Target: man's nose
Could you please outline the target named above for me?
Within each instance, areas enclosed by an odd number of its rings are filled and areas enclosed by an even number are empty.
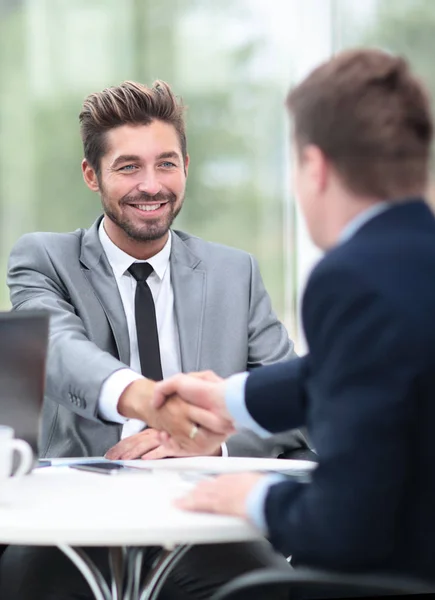
[[[157,177],[155,171],[149,170],[143,174],[142,178],[137,187],[139,191],[143,192],[152,196],[156,195],[160,192],[162,187]]]

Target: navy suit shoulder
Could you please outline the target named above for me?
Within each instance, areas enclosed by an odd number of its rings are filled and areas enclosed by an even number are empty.
[[[429,207],[423,201],[412,201],[391,208],[367,223],[348,241],[339,245],[329,252],[313,271],[305,295],[304,304],[318,301],[319,286],[322,280],[326,288],[330,288],[333,276],[346,277],[348,273],[353,274],[353,283],[359,287],[365,286],[375,292],[404,317],[413,330],[420,329],[431,336],[431,331],[427,329],[427,322],[432,314],[435,301],[435,288],[433,284],[433,267],[435,260],[435,218]],[[352,284],[352,278],[348,278],[348,285]]]

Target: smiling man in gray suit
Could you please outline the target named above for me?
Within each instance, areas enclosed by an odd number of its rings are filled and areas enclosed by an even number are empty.
[[[90,96],[86,99],[80,118],[85,157],[82,166],[84,179],[88,187],[100,195],[105,215],[89,229],[65,234],[37,233],[22,236],[10,255],[8,279],[13,309],[45,309],[51,312],[51,335],[40,447],[41,456],[102,456],[121,439],[143,430],[144,423],[129,423],[119,408],[130,414],[135,400],[140,400],[139,415],[142,421],[152,424],[154,415],[147,414],[147,401],[151,393],[150,379],[160,379],[177,373],[211,369],[222,377],[244,370],[294,357],[293,346],[284,327],[275,317],[255,259],[245,252],[208,242],[169,228],[183,204],[189,162],[182,108],[164,82],[157,82],[152,89],[128,81],[122,85]],[[128,269],[137,261],[147,261],[153,268],[147,280],[155,305],[155,313],[161,364],[161,374],[146,373],[140,359],[135,314],[135,281]],[[228,442],[228,452],[233,455],[273,456],[304,447],[303,437],[298,433],[286,434],[267,443],[249,432],[242,432]],[[148,427],[137,440],[143,456],[156,449],[158,442],[153,429]],[[149,380],[141,378],[141,370]]]
[[[85,158],[81,164],[86,185],[101,196],[104,214],[90,229],[65,234],[35,233],[22,237],[11,252],[8,279],[14,310],[45,309],[51,313],[50,345],[40,444],[40,456],[108,456],[112,458],[154,458],[163,456],[156,429],[161,418],[151,406],[154,381],[177,373],[211,369],[221,377],[294,357],[293,346],[283,325],[276,319],[255,260],[247,253],[205,241],[169,228],[183,205],[189,163],[182,106],[165,82],[157,82],[150,88],[130,81],[88,96],[80,116]],[[185,558],[177,588],[195,598],[209,597],[214,588],[237,573],[276,561],[268,549],[261,547],[254,553],[249,543],[245,555],[240,545],[203,549]],[[211,454],[274,456],[307,447],[301,432],[290,432],[265,441],[247,431],[232,436],[224,447],[212,439],[207,451]],[[46,597],[44,592],[40,578],[27,586],[33,600]],[[183,402],[167,404],[170,408],[183,411]],[[27,597],[15,591],[15,598]],[[208,582],[200,581],[199,572]]]

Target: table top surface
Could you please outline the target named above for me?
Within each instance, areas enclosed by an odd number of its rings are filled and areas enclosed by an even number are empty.
[[[12,478],[3,484],[0,493],[0,543],[37,545],[118,546],[160,545],[169,548],[179,544],[190,544],[247,541],[261,537],[258,531],[246,521],[238,518],[207,514],[191,513],[179,510],[173,504],[175,498],[181,496],[194,486],[203,471],[214,470],[205,464],[183,470],[178,467],[165,469],[161,460],[158,468],[138,470],[111,476],[71,469],[59,459],[56,466],[37,469],[29,475],[16,480]],[[227,459],[227,470],[235,470],[232,459]],[[278,461],[294,463],[293,468],[297,472],[297,463],[306,461]],[[175,464],[183,459],[175,459]]]

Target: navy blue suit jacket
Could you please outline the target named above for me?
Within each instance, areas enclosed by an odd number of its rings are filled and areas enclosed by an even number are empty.
[[[365,224],[351,239],[328,252],[314,270],[306,287],[302,315],[310,354],[291,362],[255,370],[247,377],[246,400],[249,412],[258,423],[272,432],[307,425],[319,458],[319,465],[309,485],[288,481],[272,486],[266,500],[266,516],[272,543],[299,564],[342,570],[381,570],[435,579],[435,218],[423,201],[415,200],[394,206]]]

